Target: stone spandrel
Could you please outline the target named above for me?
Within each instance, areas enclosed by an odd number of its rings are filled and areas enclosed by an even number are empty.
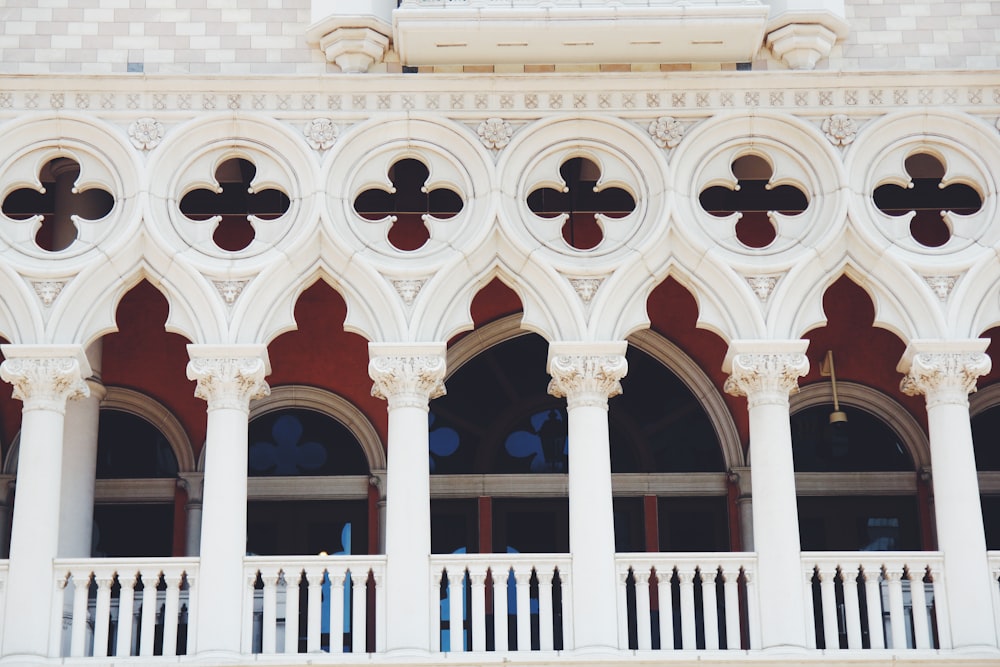
[[[734,354],[729,361],[731,368],[730,375],[724,386],[725,392],[735,396],[746,396],[750,407],[765,404],[776,404],[787,405],[789,394],[798,389],[798,378],[808,373],[810,363],[804,352],[782,352],[778,353],[749,352]]]
[[[67,399],[87,398],[91,391],[85,379],[92,373],[80,346],[29,346],[3,345],[2,350],[6,358],[0,366],[0,378],[13,385],[13,397],[24,402],[24,410],[43,409],[64,413]]]
[[[368,368],[369,375],[373,381],[372,396],[387,400],[389,409],[400,407],[416,407],[426,410],[431,399],[444,395],[446,391],[444,381],[446,366],[443,344],[439,349],[414,349],[412,355],[401,349],[379,351],[371,347],[371,357]]]
[[[620,381],[627,374],[628,366],[625,355],[604,350],[595,350],[595,354],[587,354],[584,350],[572,351],[555,347],[549,353],[548,371],[552,377],[547,392],[556,397],[566,397],[569,410],[581,406],[590,406],[607,408],[608,399],[623,393]]]
[[[250,400],[269,395],[270,389],[264,378],[271,372],[265,348],[256,346],[245,350],[233,349],[196,349],[202,346],[189,346],[190,361],[187,366],[187,379],[198,381],[194,396],[206,400],[210,409],[236,409],[248,411]]]

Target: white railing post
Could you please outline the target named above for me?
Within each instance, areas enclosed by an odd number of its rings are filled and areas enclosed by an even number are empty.
[[[460,565],[454,564],[447,570],[448,582],[449,622],[449,641],[450,651],[458,653],[464,651],[464,608],[463,600],[465,571]]]
[[[88,623],[88,597],[90,581],[90,572],[74,572],[73,581],[73,613],[70,650],[70,657],[82,657],[86,655],[86,643]]]
[[[682,649],[687,650],[693,650],[697,649],[695,618],[694,584],[693,579],[695,575],[693,566],[685,565],[678,567],[678,577],[680,589],[681,625]]]
[[[636,592],[637,644],[639,650],[648,650],[652,648],[650,598],[651,572],[650,568],[640,568],[633,573],[635,582]]]
[[[907,649],[907,635],[904,620],[904,606],[902,586],[902,572],[900,567],[886,563],[885,576],[888,583],[888,592],[890,616],[890,636],[892,644],[890,648],[897,649]]]
[[[531,650],[530,596],[530,579],[532,572],[531,566],[525,562],[515,568],[516,590],[516,628],[517,648],[518,652],[527,652]]]
[[[175,656],[177,652],[177,642],[179,618],[179,608],[180,586],[183,579],[182,572],[174,568],[164,571],[164,580],[166,585],[163,625],[163,641],[162,656]]]
[[[298,652],[300,614],[299,613],[299,587],[301,579],[301,570],[293,569],[284,572],[285,586],[285,627],[284,644],[281,649],[281,653],[294,654]]]
[[[882,612],[880,579],[881,571],[877,566],[865,564],[862,573],[865,583],[865,592],[869,631],[870,645],[871,649],[881,649],[886,647]]]
[[[110,625],[111,590],[115,575],[110,571],[103,571],[95,574],[95,582],[97,586],[97,595],[95,609],[93,657],[106,657],[108,653],[108,648]]]
[[[725,618],[726,638],[726,648],[732,650],[741,648],[741,636],[740,615],[738,591],[738,569],[731,565],[723,571],[724,585]]]
[[[376,653],[383,653],[386,649],[386,612],[385,608],[386,602],[385,582],[384,567],[373,571],[373,579],[375,587],[376,608],[375,613],[375,649]]]
[[[860,609],[860,603],[858,591],[858,567],[850,565],[843,566],[841,571],[843,582],[846,627],[848,644],[848,649],[862,649],[862,635]]]
[[[717,569],[701,568],[700,572],[702,587],[703,619],[705,638],[705,650],[719,650],[719,634],[718,613],[717,592],[715,579],[717,575]]]
[[[673,574],[673,568],[657,567],[656,574],[657,578],[660,640],[660,650],[674,650],[675,645],[674,636],[672,580]]]
[[[540,565],[536,570],[538,582],[539,634],[539,648],[543,651],[551,651],[554,647],[552,584],[554,570]]]
[[[140,638],[140,656],[152,656],[154,652],[155,627],[157,611],[157,590],[159,579],[159,572],[153,567],[142,572],[143,591],[141,611]]]
[[[618,614],[618,646],[620,650],[625,650],[629,648],[628,643],[628,623],[629,621],[627,611],[627,592],[628,580],[631,569],[627,564],[623,564],[618,571],[617,601],[619,613]]]
[[[348,621],[347,608],[351,588],[347,587],[348,572],[341,566],[335,564],[327,567],[327,575],[330,593],[329,600],[330,652],[339,654],[344,653],[344,645],[343,636],[344,628]],[[321,618],[322,613],[320,609],[316,614]],[[354,577],[351,576],[351,586],[353,586]]]
[[[805,616],[806,627],[805,644],[807,649],[816,649],[818,644],[817,639],[814,592],[813,580],[816,575],[816,565],[811,561],[803,562],[803,612]]]
[[[352,653],[357,654],[367,653],[367,594],[368,570],[358,567],[351,570],[351,627]],[[331,627],[331,636],[334,631]]]
[[[561,565],[559,569],[562,598],[562,616],[563,650],[570,650],[576,648],[575,636],[574,611],[574,601],[573,592],[575,579],[571,579],[571,568],[568,563],[565,565]]]
[[[839,641],[839,633],[835,591],[837,575],[835,563],[820,564],[819,577],[820,575],[821,606],[823,618],[824,642],[826,650],[836,650],[840,648]]]
[[[314,566],[307,571],[308,580],[307,621],[307,653],[315,653],[320,651],[321,619],[321,600],[324,571],[321,566]]]
[[[914,636],[914,646],[919,649],[931,648],[924,581],[925,569],[921,567],[908,568],[910,583],[911,608]]]
[[[472,639],[469,651],[486,651],[485,577],[485,565],[469,565],[469,576],[471,588],[470,614],[472,626]]]
[[[125,657],[131,655],[135,588],[137,580],[137,572],[133,570],[118,569],[118,578],[120,589],[118,616],[118,623],[115,653],[115,657]]]
[[[493,593],[494,642],[495,652],[502,653],[509,650],[508,580],[510,572],[510,566],[506,564],[502,566],[491,566],[491,573]]]
[[[265,571],[262,567],[260,575],[263,583],[262,614],[262,630],[261,653],[269,655],[275,653],[276,649],[277,614],[277,587],[280,579],[273,567]]]

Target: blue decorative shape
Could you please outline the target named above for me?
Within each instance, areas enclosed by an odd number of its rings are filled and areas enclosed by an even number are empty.
[[[325,464],[327,457],[326,447],[316,442],[300,442],[303,432],[302,422],[294,415],[282,415],[275,420],[271,431],[273,442],[260,441],[252,444],[249,452],[250,466],[253,470],[261,472],[271,472],[276,475],[287,476],[296,475],[304,471],[316,469]]]

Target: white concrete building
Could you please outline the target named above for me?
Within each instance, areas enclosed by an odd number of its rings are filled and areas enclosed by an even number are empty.
[[[1000,3],[850,0],[549,2],[476,0],[218,1],[6,0],[0,15],[0,377],[14,388],[0,405],[0,665],[635,664],[1000,665],[1000,370],[991,369],[1000,319]]]

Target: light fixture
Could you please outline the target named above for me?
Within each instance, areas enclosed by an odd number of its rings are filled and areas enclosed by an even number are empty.
[[[836,376],[832,349],[826,353],[826,355],[820,369],[820,375],[824,377],[830,377],[831,380],[834,410],[829,417],[830,424],[847,422],[847,417],[846,413],[840,410],[837,388]]]

